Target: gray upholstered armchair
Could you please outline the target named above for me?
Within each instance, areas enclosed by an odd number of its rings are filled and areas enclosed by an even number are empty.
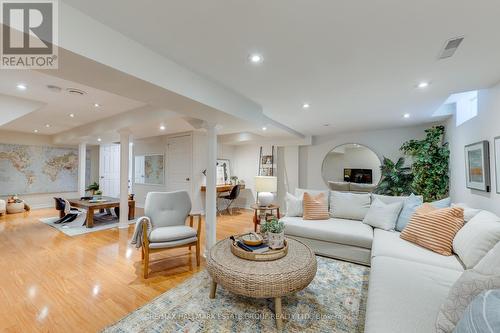
[[[187,191],[177,191],[175,192],[151,192],[147,194],[145,205],[145,216],[139,219],[136,228],[142,228],[142,236],[140,241],[142,249],[142,257],[144,265],[144,278],[148,278],[149,262],[149,254],[163,250],[182,247],[189,247],[190,251],[192,246],[196,246],[196,255],[197,265],[200,266],[200,242],[201,220],[201,214],[190,214],[191,208],[191,201]],[[197,230],[193,228],[194,215],[198,217]],[[186,226],[186,220],[189,215],[190,226]]]

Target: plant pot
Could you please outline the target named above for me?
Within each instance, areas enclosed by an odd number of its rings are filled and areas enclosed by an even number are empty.
[[[284,247],[284,239],[285,241],[284,231],[280,233],[277,233],[267,232],[267,241],[269,248],[274,249],[280,249]]]

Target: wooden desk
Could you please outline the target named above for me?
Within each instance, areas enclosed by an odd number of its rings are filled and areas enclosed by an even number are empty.
[[[120,206],[120,200],[116,198],[106,197],[101,198],[108,201],[94,203],[90,203],[89,200],[72,199],[68,199],[69,204],[74,207],[86,209],[87,210],[86,225],[87,228],[92,228],[94,224],[93,218],[94,216],[94,211],[104,209],[115,208]],[[129,206],[128,217],[129,221],[135,217],[135,200],[129,200],[128,202]]]
[[[233,188],[236,185],[232,185],[231,184],[227,185],[217,185],[216,188],[216,192],[219,193],[226,192],[230,192]],[[206,186],[202,185],[200,189],[202,193],[203,192],[206,192]],[[240,183],[240,189],[245,189],[245,185],[241,185]]]

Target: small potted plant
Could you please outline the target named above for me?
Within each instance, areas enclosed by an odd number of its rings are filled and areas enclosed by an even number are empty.
[[[93,195],[97,195],[99,194],[95,193],[99,191],[99,184],[96,182],[95,182],[91,184],[87,187],[86,191],[90,191],[93,197]]]
[[[284,232],[285,226],[283,222],[278,220],[276,217],[273,217],[267,221],[263,222],[260,227],[261,233],[267,233],[267,238],[268,246],[272,249],[280,249],[284,247],[284,239],[285,241]]]

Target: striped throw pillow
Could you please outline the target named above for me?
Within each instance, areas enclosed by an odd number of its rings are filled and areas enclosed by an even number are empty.
[[[303,220],[325,220],[329,219],[329,216],[327,200],[324,193],[321,193],[315,196],[311,195],[306,192],[303,198]]]
[[[411,218],[409,223],[402,231],[400,237],[403,239],[416,244],[433,251],[442,255],[448,256],[452,255],[452,245],[455,235],[464,224],[464,209],[457,207],[437,209],[430,204],[426,203],[419,208]]]

